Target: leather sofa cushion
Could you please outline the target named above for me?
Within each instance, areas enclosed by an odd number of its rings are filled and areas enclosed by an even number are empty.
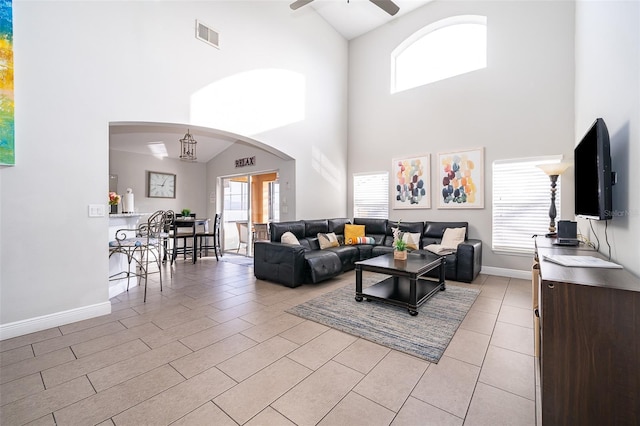
[[[346,218],[336,218],[332,219],[328,219],[328,228],[329,226],[328,232],[332,232],[336,234],[336,235],[340,235],[344,234],[344,226],[351,223],[350,219]]]
[[[312,282],[317,283],[334,277],[342,273],[342,263],[338,254],[327,250],[314,250],[305,252],[304,256],[307,263],[308,263],[310,276]]]
[[[305,237],[310,238],[317,237],[317,233],[325,233],[329,232],[328,223],[327,219],[321,219],[317,220],[307,220],[303,221],[305,225]]]
[[[302,240],[305,236],[305,223],[302,221],[290,221],[286,222],[271,222],[270,225],[271,242],[280,242],[283,234],[288,231],[293,233],[297,238],[298,240]]]
[[[468,222],[426,222],[423,235],[425,237],[433,239],[440,241],[442,238],[446,229],[449,228],[458,228],[463,227],[467,229],[464,240],[468,240]]]
[[[377,244],[382,244],[384,243],[387,225],[387,219],[363,218],[354,218],[353,224],[365,225],[365,236],[374,238]]]

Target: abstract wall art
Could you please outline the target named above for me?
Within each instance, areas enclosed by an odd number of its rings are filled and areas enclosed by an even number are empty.
[[[15,165],[14,108],[14,79],[13,40],[12,0],[0,0],[0,165]]]
[[[440,181],[440,190],[438,208],[446,209],[465,208],[484,208],[484,161],[483,148],[477,148],[468,150],[444,153],[438,153],[438,177]]]
[[[423,155],[406,158],[392,159],[392,182],[393,204],[393,209],[402,209],[431,208],[430,197],[430,155]]]

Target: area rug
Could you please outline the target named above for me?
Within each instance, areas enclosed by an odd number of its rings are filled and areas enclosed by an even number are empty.
[[[253,257],[248,257],[240,255],[226,254],[220,258],[222,261],[232,263],[238,265],[250,267],[249,266],[253,267],[254,261]]]
[[[355,302],[355,283],[333,291],[291,308],[287,312],[331,327],[382,345],[432,362],[437,363],[478,295],[479,290],[449,285],[445,291],[440,291],[420,307],[418,316],[411,316],[406,309],[374,301]],[[363,280],[363,288],[375,283],[377,279],[368,277]]]

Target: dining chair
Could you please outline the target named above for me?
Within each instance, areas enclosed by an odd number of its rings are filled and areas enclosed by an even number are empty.
[[[186,217],[176,214],[176,215],[171,228],[171,239],[173,243],[171,253],[171,264],[173,264],[179,254],[183,254],[183,259],[186,260],[188,254],[193,255],[193,262],[195,262],[195,244],[196,222],[194,218]]]
[[[146,302],[147,287],[149,268],[155,264],[159,274],[160,288],[162,292],[162,255],[163,233],[166,220],[166,211],[159,210],[150,215],[149,219],[135,228],[123,228],[116,231],[115,240],[109,241],[109,257],[117,254],[125,256],[128,264],[126,271],[122,271],[109,277],[110,280],[117,280],[127,277],[127,292],[130,285],[130,280],[133,276],[138,278],[138,286],[144,278],[144,302]]]
[[[255,223],[254,226],[254,241],[268,241],[270,240],[269,231],[269,227],[268,223]]]
[[[248,223],[246,222],[236,222],[236,226],[238,231],[238,235],[239,239],[237,250],[238,254],[242,244],[246,247],[248,242]]]
[[[219,253],[221,257],[222,255],[220,241],[220,215],[216,212],[213,222],[213,226],[207,230],[200,232],[196,232],[196,241],[197,239],[199,257],[202,257],[202,251],[205,250],[205,256],[208,256],[208,250],[213,248],[216,260],[219,260]]]

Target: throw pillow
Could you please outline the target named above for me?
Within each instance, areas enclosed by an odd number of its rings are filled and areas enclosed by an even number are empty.
[[[300,245],[300,244],[297,238],[292,232],[288,231],[281,236],[281,243],[296,245]]]
[[[404,232],[402,238],[403,240],[406,244],[407,249],[416,250],[418,249],[420,245],[421,235],[420,233],[412,233]]]
[[[332,232],[333,233],[318,233],[317,236],[319,242],[320,248],[320,249],[324,249],[332,247],[338,247],[339,243],[336,235]]]
[[[456,250],[458,245],[464,241],[465,236],[466,228],[463,227],[459,228],[446,228],[440,245],[448,249]]]
[[[345,224],[344,231],[345,244],[351,245],[356,244],[356,238],[361,237],[365,237],[365,225],[355,225]]]
[[[351,244],[375,244],[375,238],[371,237],[357,237],[352,241],[355,241]]]

